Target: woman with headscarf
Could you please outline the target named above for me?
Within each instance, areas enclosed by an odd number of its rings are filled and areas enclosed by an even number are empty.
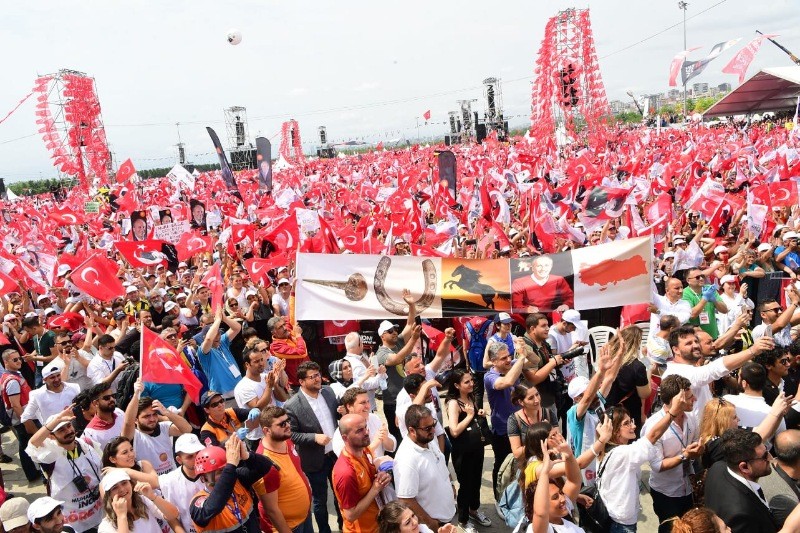
[[[337,399],[340,399],[346,390],[352,387],[363,387],[364,382],[371,377],[367,372],[359,380],[354,382],[352,367],[349,361],[343,359],[330,362],[329,369],[330,378],[334,381],[329,385],[335,394]]]

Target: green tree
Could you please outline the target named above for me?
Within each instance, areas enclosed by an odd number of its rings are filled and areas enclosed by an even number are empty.
[[[618,121],[624,123],[624,124],[637,123],[641,122],[642,116],[639,112],[628,111],[626,112],[618,113],[614,118]]]
[[[701,97],[696,100],[695,104],[693,109],[695,113],[703,113],[718,101],[718,98],[710,97]]]

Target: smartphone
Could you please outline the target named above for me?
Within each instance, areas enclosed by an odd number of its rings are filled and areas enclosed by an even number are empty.
[[[477,244],[477,240],[475,239],[468,239],[466,240],[465,241],[465,245],[475,245]]]
[[[420,315],[416,315],[414,319],[416,325],[420,325],[422,324],[421,320],[421,316]]]

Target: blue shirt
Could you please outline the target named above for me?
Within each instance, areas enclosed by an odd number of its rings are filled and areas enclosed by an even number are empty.
[[[513,340],[513,336],[510,332],[504,340],[499,334],[500,333],[495,333],[490,337],[489,342],[490,344],[494,342],[501,343],[505,344],[508,348],[509,354],[512,358],[515,354],[515,348]]]
[[[143,389],[142,397],[150,397],[159,400],[166,408],[173,407],[180,409],[183,404],[183,385],[177,384],[165,384],[146,382]]]
[[[791,269],[795,271],[800,269],[800,256],[795,252],[789,252],[783,259],[783,263]],[[774,252],[775,258],[787,248],[784,246],[777,246]]]
[[[508,418],[517,410],[511,401],[511,395],[513,386],[500,390],[495,389],[494,384],[502,376],[494,367],[485,373],[484,380],[485,390],[488,397],[491,410],[491,414],[492,432],[499,436],[506,436]]]
[[[224,394],[232,393],[234,388],[241,378],[241,374],[230,350],[230,340],[227,333],[220,335],[220,345],[216,348],[212,347],[208,353],[204,353],[201,348],[202,342],[198,347],[197,355],[209,381],[209,389]]]

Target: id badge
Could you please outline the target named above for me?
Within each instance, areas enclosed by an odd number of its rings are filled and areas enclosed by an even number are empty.
[[[710,324],[709,314],[706,312],[701,312],[699,315],[699,323],[702,325],[706,325]]]
[[[234,378],[242,376],[241,375],[240,371],[237,365],[233,364],[229,364],[229,369]]]

